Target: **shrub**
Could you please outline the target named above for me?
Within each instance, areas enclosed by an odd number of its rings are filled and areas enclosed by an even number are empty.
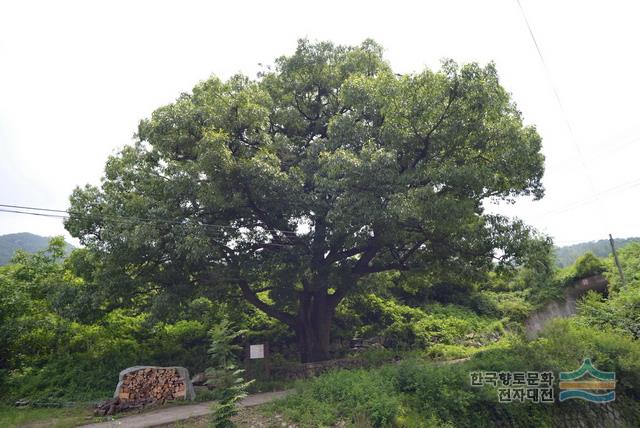
[[[512,335],[501,342],[476,353],[469,361],[459,364],[435,365],[413,358],[372,370],[341,371],[327,374],[314,379],[298,383],[297,393],[270,407],[304,426],[325,426],[344,420],[367,417],[373,426],[440,426],[473,427],[517,426],[524,427],[572,426],[579,422],[585,426],[602,426],[613,423],[607,411],[615,412],[621,419],[620,423],[632,426],[640,417],[640,344],[628,336],[609,331],[598,331],[579,325],[573,320],[560,320],[550,324],[539,339],[529,342]],[[475,388],[470,385],[469,372],[474,371],[553,371],[556,377],[559,371],[574,371],[585,357],[590,357],[596,366],[604,371],[616,371],[618,382],[616,401],[607,407],[592,406],[579,400],[543,405],[529,402],[503,404],[498,402],[496,389],[490,387]]]
[[[212,412],[209,423],[214,428],[225,428],[233,426],[230,418],[237,414],[237,402],[247,395],[247,389],[253,381],[245,382],[241,375],[245,370],[236,368],[237,360],[236,354],[242,350],[241,346],[235,343],[240,336],[244,334],[245,330],[235,329],[232,324],[225,320],[212,328],[210,332],[211,345],[208,350],[209,360],[212,366],[206,370],[211,377],[207,384],[218,388],[218,401],[212,405]]]
[[[578,258],[575,263],[559,271],[557,275],[558,282],[564,286],[569,285],[575,281],[584,278],[603,273],[608,269],[604,261],[598,258],[589,251]]]
[[[296,385],[296,392],[280,402],[274,404],[272,408],[285,414],[287,418],[304,426],[325,426],[333,423],[338,420],[350,420],[366,415],[373,426],[379,427],[391,426],[396,417],[400,414],[401,406],[401,401],[391,381],[387,377],[379,375],[379,370],[356,370],[348,371],[342,370],[329,373],[307,381],[299,381]]]
[[[479,348],[461,345],[455,345],[437,344],[427,348],[426,355],[431,358],[437,360],[451,360],[469,357],[479,351]]]
[[[208,342],[207,331],[207,326],[200,321],[190,320],[180,320],[173,324],[158,323],[153,328],[149,338],[144,341],[145,347],[148,351],[146,358],[149,362],[165,366],[182,365],[186,367],[192,372],[199,372],[205,370],[207,363],[206,351]]]
[[[625,278],[627,286],[631,286],[638,287],[635,289],[640,289],[640,242],[636,242],[627,245],[620,249],[618,256]],[[617,268],[614,263],[612,255],[607,261],[607,270],[604,274],[609,282],[609,289],[612,291],[621,291],[623,288]]]
[[[576,261],[574,265],[575,273],[575,278],[578,279],[600,274],[605,271],[605,266],[601,259],[600,259],[590,252],[588,252],[583,255],[579,257]]]
[[[360,303],[363,315],[363,323],[368,326],[362,333],[366,336],[379,336],[386,347],[396,349],[422,348],[440,343],[445,344],[460,344],[466,342],[473,342],[476,346],[493,340],[502,333],[503,328],[502,323],[493,318],[479,315],[470,309],[455,305],[430,304],[418,308],[405,305],[392,299],[386,299],[373,295],[367,295]]]

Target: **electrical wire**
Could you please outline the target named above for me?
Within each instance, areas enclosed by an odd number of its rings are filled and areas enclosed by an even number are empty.
[[[573,129],[568,119],[568,116],[552,78],[549,67],[548,67],[534,33],[520,0],[515,0],[521,12],[531,38],[538,54],[540,60],[544,69],[550,86],[561,111],[565,124],[571,136],[580,160],[583,164],[586,171],[586,164],[584,161],[581,149],[574,135]],[[587,172],[586,176],[590,176]]]
[[[604,158],[605,159],[609,158],[618,153],[632,144],[636,144],[640,142],[640,136],[637,136],[618,144],[613,144],[605,149],[597,149],[595,154],[589,154],[588,158],[596,159],[601,162]],[[581,165],[573,165],[565,166],[563,164],[562,170],[557,173],[553,173],[550,175],[557,176],[567,176],[574,175],[567,172],[572,171]],[[573,158],[565,158],[560,161],[556,161],[559,163],[568,162]]]
[[[80,215],[83,213],[72,212],[64,210],[37,207],[20,205],[4,204],[0,204],[0,207],[5,208],[46,212],[61,213],[61,215],[53,215],[37,214],[32,212],[18,211],[9,211],[5,209],[0,210],[6,212],[12,212],[20,214],[28,214],[60,218],[69,218],[70,215]],[[129,216],[107,216],[103,215],[102,217],[108,219],[124,219],[141,222],[149,222],[156,223],[160,222],[169,224],[184,225],[185,223],[180,221],[160,218],[151,219]],[[261,227],[262,230],[266,232],[276,232],[289,237],[299,236],[295,231],[293,231]],[[232,226],[208,223],[198,223],[199,226],[221,229],[237,230],[239,228]]]
[[[71,214],[67,211],[61,210],[4,204],[0,204],[0,212],[53,218],[65,220],[70,218]],[[161,219],[146,219],[133,217],[117,216],[103,216],[101,218],[118,223],[136,225],[141,223],[154,224],[161,223],[182,226],[186,225],[186,223],[173,220]],[[217,238],[231,239],[219,228],[230,228],[236,230],[238,229],[230,226],[202,223],[197,223],[197,226],[201,226],[207,228],[211,228],[220,233]],[[278,247],[285,247],[290,248],[295,243],[286,243],[260,242],[263,245]],[[25,211],[13,208],[29,209],[34,211]],[[266,229],[262,228],[263,231],[273,231],[273,229]],[[50,212],[61,213],[67,214],[50,214]],[[72,215],[83,215],[80,213],[76,213]],[[35,211],[45,211],[43,212],[33,212]],[[291,236],[285,236],[286,239]],[[291,232],[289,231],[280,231],[283,232]]]
[[[20,214],[24,214],[38,216],[55,218],[60,219],[67,219],[68,217],[69,216],[60,215],[48,214],[44,213],[30,212],[15,210],[10,209],[0,208],[0,212],[4,212]],[[0,206],[4,206],[5,205],[0,205]]]
[[[562,117],[569,132],[570,138],[576,150],[579,160],[582,165],[590,190],[597,200],[597,191],[581,149],[572,127],[558,91],[552,77],[548,66],[528,18],[520,0],[515,0],[519,8],[527,28],[530,36],[546,74],[547,79],[562,113]],[[602,211],[598,210],[596,212],[602,226],[607,226],[607,222],[604,217]]]
[[[603,191],[597,193],[590,197],[571,202],[565,206],[554,209],[541,214],[540,217],[545,217],[552,214],[558,214],[573,210],[590,202],[594,201],[599,200],[601,196],[616,192],[623,190],[627,190],[635,187],[640,186],[640,179],[636,179],[610,188]]]
[[[596,193],[592,196],[574,201],[568,204],[540,214],[540,217],[545,217],[552,214],[557,214],[569,211],[590,202],[598,199],[602,196],[612,193],[640,186],[640,177],[636,179],[622,183]],[[0,204],[0,212],[4,212],[49,217],[61,219],[69,219],[71,214],[69,211],[47,208],[41,208],[29,206],[5,204]],[[143,222],[148,223],[162,223],[185,226],[187,223],[174,220],[164,219],[149,219],[127,216],[115,216],[101,215],[103,219],[133,223]],[[237,227],[216,224],[202,223],[197,223],[196,226],[209,227],[222,230],[229,229],[237,230]],[[295,232],[276,229],[270,229],[260,228],[266,232],[278,231],[288,237],[292,234],[298,236]],[[80,216],[83,214],[77,212],[72,214]],[[22,210],[32,210],[31,212]],[[49,214],[51,213],[61,213],[59,214]],[[32,212],[34,211],[43,211],[41,212]]]

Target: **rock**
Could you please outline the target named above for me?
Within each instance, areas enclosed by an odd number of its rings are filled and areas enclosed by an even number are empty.
[[[197,386],[205,385],[205,384],[208,379],[206,373],[202,372],[201,373],[197,373],[191,380],[192,385]]]
[[[15,402],[15,404],[16,407],[25,407],[29,405],[30,404],[29,400],[25,399],[21,399]]]

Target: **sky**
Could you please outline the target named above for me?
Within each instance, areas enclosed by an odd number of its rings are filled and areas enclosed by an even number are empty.
[[[369,37],[384,45],[386,57],[397,73],[419,72],[425,68],[438,69],[443,58],[451,58],[459,63],[495,61],[502,84],[512,95],[527,124],[535,125],[544,142],[546,195],[540,202],[521,197],[515,204],[488,205],[487,210],[517,217],[552,237],[559,246],[613,236],[618,237],[640,236],[640,171],[639,70],[640,3],[629,1],[583,1],[520,0],[541,52],[540,58],[516,0],[454,1],[232,1],[16,1],[0,0],[0,204],[66,209],[71,191],[78,185],[99,184],[107,157],[131,142],[139,120],[213,74],[225,78],[239,72],[254,77],[262,64],[270,64],[280,55],[293,53],[298,39],[329,40],[339,44],[357,44]],[[0,234],[30,232],[47,236],[66,234],[61,220],[0,212]]]

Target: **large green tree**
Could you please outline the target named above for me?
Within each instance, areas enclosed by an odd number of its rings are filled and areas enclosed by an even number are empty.
[[[494,65],[443,63],[441,71],[426,70],[417,74],[396,74],[383,58],[381,46],[369,40],[354,48],[301,40],[294,54],[281,57],[254,80],[238,75],[225,81],[213,76],[139,124],[136,142],[108,160],[102,186],[76,189],[71,197],[71,216],[65,227],[86,245],[102,253],[104,263],[122,285],[139,294],[151,289],[196,290],[234,287],[249,303],[295,329],[303,362],[328,358],[331,326],[335,308],[346,295],[357,292],[361,277],[389,270],[469,273],[511,263],[525,253],[533,234],[523,223],[484,213],[483,202],[488,199],[512,199],[518,195],[543,196],[541,140],[534,128],[528,127],[498,79]]]

